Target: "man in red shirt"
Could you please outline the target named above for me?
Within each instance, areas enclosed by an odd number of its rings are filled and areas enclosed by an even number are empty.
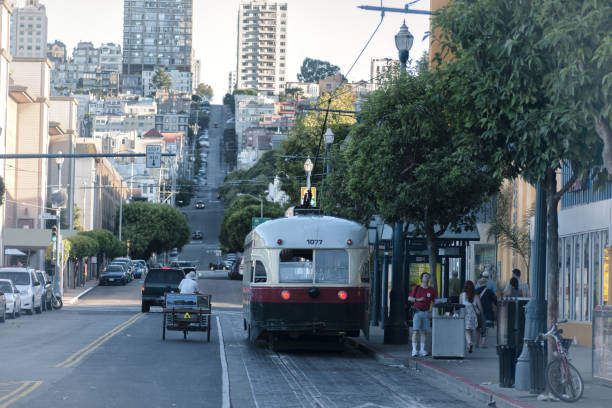
[[[436,292],[435,288],[429,286],[430,274],[425,272],[420,275],[421,285],[416,286],[412,289],[408,299],[410,302],[414,302],[412,307],[414,308],[413,318],[412,355],[413,357],[418,355],[423,356],[427,356],[428,354],[425,347],[427,332],[430,328],[430,321],[429,317],[431,304],[436,298]],[[417,341],[420,332],[420,351],[417,351]]]

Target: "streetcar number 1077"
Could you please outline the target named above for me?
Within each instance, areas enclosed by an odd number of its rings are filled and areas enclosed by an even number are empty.
[[[307,239],[307,243],[310,245],[321,245],[323,244],[323,240],[311,239]]]

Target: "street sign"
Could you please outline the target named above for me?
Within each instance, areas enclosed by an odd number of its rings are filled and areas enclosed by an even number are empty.
[[[259,225],[271,219],[268,217],[252,217],[252,229],[253,229]]]
[[[162,152],[161,145],[146,145],[146,168],[161,168],[161,156]]]
[[[311,193],[312,191],[311,207],[316,207],[317,197],[316,191],[316,187],[310,187]],[[305,195],[308,190],[308,187],[301,187],[301,193],[300,198],[301,196],[300,202],[300,206],[301,204],[302,206]]]
[[[52,214],[45,213],[41,215],[40,214],[40,219],[45,220],[56,220],[57,218],[57,216]]]

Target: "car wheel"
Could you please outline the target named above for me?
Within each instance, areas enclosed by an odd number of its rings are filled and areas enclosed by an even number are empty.
[[[6,319],[6,308],[1,314],[0,318],[0,322],[4,323]]]
[[[53,310],[52,306],[52,302],[53,301],[49,300],[46,305],[46,307],[48,311],[52,311]]]
[[[41,311],[44,311],[42,312],[46,311],[46,303],[41,297]]]
[[[26,314],[28,315],[32,315],[33,313],[33,305],[31,308],[26,310]]]
[[[148,313],[150,310],[150,304],[148,302],[144,302],[143,300],[141,308],[141,312],[146,313]]]
[[[11,315],[11,317],[13,320],[16,319],[17,315],[16,314],[16,308],[17,307],[13,306],[13,311]]]

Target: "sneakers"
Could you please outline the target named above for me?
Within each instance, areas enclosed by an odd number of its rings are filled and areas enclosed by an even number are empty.
[[[470,353],[472,353],[473,347],[472,343],[471,345],[470,343],[468,351]]]
[[[418,354],[423,357],[428,356],[428,352],[424,350],[420,350]]]
[[[418,351],[415,349],[413,349],[411,356],[414,357],[416,357],[418,355]]]

